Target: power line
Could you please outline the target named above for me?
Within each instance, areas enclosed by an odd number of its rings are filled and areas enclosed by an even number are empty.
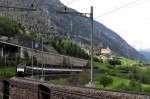
[[[79,0],[71,0],[67,2],[67,6],[68,6],[74,3],[74,2],[81,1]]]
[[[27,11],[35,11],[37,10],[33,8],[21,7],[9,6],[0,5],[0,9],[1,8],[14,9],[22,10]]]
[[[139,1],[142,1],[140,0],[136,0],[132,2],[131,2],[120,7],[116,9],[111,10],[102,14],[97,16],[96,18],[95,16],[95,19],[100,17],[103,16],[113,13],[116,11],[120,10],[127,7],[136,3]],[[134,6],[135,6],[136,5],[134,5]]]

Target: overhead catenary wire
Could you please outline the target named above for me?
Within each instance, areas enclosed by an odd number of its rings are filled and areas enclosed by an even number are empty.
[[[74,2],[81,1],[79,0],[70,0],[67,2],[67,6],[68,6],[74,3]]]
[[[94,19],[96,19],[103,16],[105,16],[113,13],[117,11],[122,10],[122,9],[126,8],[132,5],[134,5],[135,6],[139,4],[136,4],[138,2],[142,0],[136,0],[114,9],[116,9],[111,10],[104,13],[95,17]],[[136,4],[136,5],[133,4]],[[149,1],[149,0],[148,0]],[[132,6],[133,7],[133,6]]]

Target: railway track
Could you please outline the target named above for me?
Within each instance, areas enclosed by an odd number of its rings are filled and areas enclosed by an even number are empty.
[[[71,98],[75,99],[79,99],[76,97],[83,97],[87,99],[89,98],[94,99],[105,99],[107,98],[96,96],[94,96],[90,95],[77,92],[69,92],[58,90],[53,90],[53,92],[51,94],[59,95],[71,97],[69,98],[73,99]]]
[[[122,90],[118,90],[104,89],[101,88],[97,89],[99,88],[95,88],[83,87],[79,87],[82,88],[86,88],[96,90],[106,91],[113,92],[123,93],[130,94],[143,95],[150,96],[150,93],[142,92],[128,91]]]

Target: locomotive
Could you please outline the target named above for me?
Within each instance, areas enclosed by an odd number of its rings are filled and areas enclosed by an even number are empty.
[[[26,65],[21,63],[22,64],[18,64],[16,70],[16,74],[17,76],[21,76],[25,75],[26,71],[25,73],[26,69]]]

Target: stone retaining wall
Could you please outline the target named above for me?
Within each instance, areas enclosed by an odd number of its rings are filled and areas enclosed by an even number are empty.
[[[11,85],[10,86],[10,95],[11,99],[150,99],[150,94],[137,94],[131,93],[115,92],[99,90],[86,88],[73,87],[63,86],[48,84],[47,84],[43,82],[39,82],[31,80],[28,80],[20,78],[14,78],[10,80]],[[47,89],[39,89],[39,85],[40,85],[45,88]],[[42,91],[45,90],[49,90],[45,92]],[[44,96],[45,94],[46,96],[46,97]]]
[[[12,80],[11,82],[10,91],[10,97],[13,99],[38,99],[38,88],[37,84],[31,83],[20,82]]]

